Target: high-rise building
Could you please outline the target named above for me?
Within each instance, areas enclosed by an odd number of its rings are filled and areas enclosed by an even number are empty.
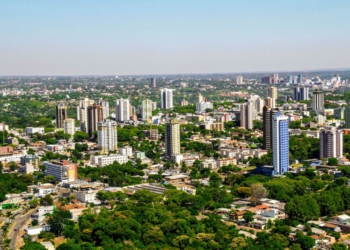
[[[165,88],[161,90],[161,108],[164,109],[169,109],[173,108],[173,91],[174,90]]]
[[[267,150],[273,147],[273,130],[272,132],[273,117],[275,116],[278,111],[278,109],[273,109],[266,106],[264,106],[263,111],[263,147],[266,151]]]
[[[350,106],[346,106],[344,114],[345,124],[345,128],[350,128]]]
[[[312,110],[316,111],[324,108],[324,93],[321,91],[314,91],[312,97]]]
[[[267,90],[267,97],[274,98],[276,101],[278,98],[278,91],[276,87],[268,87]]]
[[[109,116],[109,102],[101,99],[98,101],[98,105],[102,106],[103,108],[103,119],[107,119]]]
[[[187,106],[188,105],[188,101],[186,100],[182,100],[179,102],[180,106]]]
[[[58,103],[56,106],[56,128],[63,128],[64,126],[64,120],[68,118],[68,109],[66,105],[62,103]]]
[[[336,127],[328,127],[320,131],[320,158],[328,158],[332,157],[339,158],[343,157],[343,131],[335,128]]]
[[[206,98],[200,93],[199,92],[197,102],[207,101],[206,100]]]
[[[299,87],[294,87],[293,90],[293,99],[296,101],[305,100],[309,100],[309,88],[307,87],[301,87],[297,86]]]
[[[88,107],[92,105],[93,105],[94,101],[87,98],[85,98],[80,100],[79,99],[79,103],[77,107],[77,120],[81,121],[80,122],[80,127],[81,131],[88,133]]]
[[[93,105],[88,107],[88,124],[87,122],[88,129],[88,133],[90,137],[92,137],[94,132],[97,131],[97,123],[103,121],[103,107],[94,103]]]
[[[150,83],[151,87],[150,85],[151,88],[156,88],[156,78],[151,78],[151,85]]]
[[[275,108],[276,104],[274,103],[276,103],[276,99],[275,98],[267,97],[265,100],[265,105],[269,107],[270,108]]]
[[[165,125],[165,140],[166,152],[166,156],[170,158],[171,156],[176,154],[180,154],[180,127],[178,119],[170,119]]]
[[[47,162],[49,161],[44,162],[45,168],[46,166],[45,172],[45,176],[49,175],[54,176],[56,180],[60,182],[65,181],[76,181],[77,179],[77,165],[68,161],[69,160],[64,160],[62,161],[55,161]]]
[[[289,167],[289,133],[288,129],[289,125],[288,116],[281,115],[279,111],[273,117],[272,131],[273,137],[273,160],[274,174],[281,175],[288,171]]]
[[[293,82],[293,75],[290,75],[288,78],[288,81],[291,85]]]
[[[98,146],[100,151],[104,153],[106,153],[109,151],[116,151],[117,149],[117,123],[114,121],[109,120],[105,120],[103,121],[98,123]]]
[[[243,76],[239,75],[237,77],[236,75],[236,80],[237,84],[243,84]]]
[[[141,112],[142,120],[146,121],[147,120],[151,118],[152,116],[152,101],[148,99],[142,101]]]
[[[265,101],[259,97],[259,99],[258,97],[255,101],[255,106],[257,113],[261,113],[263,112],[263,108],[265,105]]]
[[[257,113],[256,115],[255,105],[254,102],[250,101],[248,101],[240,106],[240,119],[241,125],[239,126],[243,127],[248,130],[253,128],[253,121],[254,119],[255,121]]]
[[[116,101],[116,120],[122,122],[130,120],[131,113],[130,110],[130,106],[129,99],[119,99],[117,100]]]
[[[64,133],[66,134],[70,134],[72,137],[75,133],[75,120],[70,118],[64,120]]]
[[[303,78],[301,74],[299,74],[298,77],[298,83],[301,84],[303,82]]]

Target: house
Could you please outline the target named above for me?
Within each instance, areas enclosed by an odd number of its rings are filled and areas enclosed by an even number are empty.
[[[173,175],[164,177],[165,181],[169,183],[169,184],[176,183],[187,182],[191,179],[190,178],[188,175],[180,174],[178,175]]]
[[[345,214],[341,215],[339,215],[332,218],[332,222],[333,221],[343,224],[349,224],[350,218],[350,216],[349,216]]]
[[[44,232],[50,231],[50,226],[48,225],[41,225],[43,226],[28,227],[24,229],[25,233],[29,235],[39,235],[41,231],[46,231]]]
[[[40,206],[37,213],[31,215],[31,219],[33,220],[37,220],[39,223],[43,221],[45,218],[47,214],[52,214],[54,212],[55,208],[54,206]]]
[[[56,192],[56,186],[52,184],[48,183],[43,184],[39,183],[37,184],[39,185],[33,185],[27,186],[28,192],[29,193],[33,193],[37,196],[39,197],[44,196],[48,194],[51,194]]]
[[[75,193],[76,195],[76,199],[81,202],[86,203],[93,203],[96,199],[96,191],[89,190],[87,191],[79,191]]]

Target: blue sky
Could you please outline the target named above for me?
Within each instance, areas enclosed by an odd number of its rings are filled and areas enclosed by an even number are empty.
[[[157,74],[243,72],[323,69],[334,68],[350,68],[350,22],[348,16],[350,12],[350,0],[297,0],[289,1],[281,0],[213,1],[179,0],[175,1],[141,0],[108,1],[50,0],[0,0],[0,75],[50,75]]]

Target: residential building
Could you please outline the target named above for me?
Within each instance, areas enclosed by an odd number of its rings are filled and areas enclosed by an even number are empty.
[[[116,120],[120,122],[124,122],[130,120],[131,115],[132,111],[131,109],[130,111],[130,106],[129,99],[120,99],[116,100]]]
[[[239,75],[237,76],[236,77],[236,83],[239,84],[243,84],[243,76]]]
[[[78,191],[75,193],[76,197],[77,200],[83,203],[94,203],[92,202],[96,201],[96,196],[97,192],[92,190],[87,190],[89,191]]]
[[[23,157],[21,157],[21,165],[24,166],[30,165],[34,168],[32,169],[38,169],[39,167],[39,157],[38,157],[34,155],[33,155],[28,154]]]
[[[88,133],[90,137],[92,137],[94,132],[98,130],[98,123],[102,121],[103,121],[103,107],[99,105],[96,103],[94,103],[94,104],[88,107],[88,120],[87,118],[88,124],[87,122],[88,128]]]
[[[13,147],[5,146],[0,146],[0,155],[4,155],[13,153]]]
[[[336,129],[335,127],[328,127],[320,131],[320,158],[328,158],[332,157],[339,158],[343,157],[343,130]]]
[[[152,101],[148,99],[142,101],[141,110],[141,117],[143,121],[145,121],[149,120],[152,116]]]
[[[216,131],[224,131],[224,123],[222,122],[214,122],[210,124],[210,126],[211,130]]]
[[[56,128],[63,128],[64,126],[64,120],[68,118],[68,108],[65,104],[61,103],[58,103],[56,106]]]
[[[276,106],[276,100],[275,98],[267,97],[265,100],[265,105],[270,108],[275,108]]]
[[[298,101],[305,100],[309,100],[309,89],[308,87],[304,87],[298,86],[299,87],[294,87],[293,90],[293,100]]]
[[[100,151],[106,153],[110,151],[116,151],[117,149],[117,123],[114,121],[109,120],[105,120],[103,121],[98,123],[98,146]]]
[[[129,146],[127,146],[119,148],[119,154],[130,157],[134,156],[133,155],[133,148]]]
[[[268,87],[267,90],[267,97],[274,98],[276,101],[278,98],[278,91],[276,87]]]
[[[69,118],[64,120],[64,133],[66,134],[70,134],[72,137],[75,133],[75,120],[71,118]]]
[[[321,91],[314,91],[312,97],[312,110],[315,111],[319,110],[324,108],[324,93]]]
[[[288,126],[289,128],[288,116],[281,115],[279,110],[273,117],[273,125],[272,123],[273,131],[272,129],[273,137],[273,160],[274,174],[281,175],[288,171],[289,167],[289,139]]]
[[[26,127],[26,135],[34,134],[36,133],[40,134],[44,134],[45,130],[44,132],[44,127]]]
[[[273,126],[272,128],[273,122],[273,118],[276,114],[278,111],[278,109],[273,109],[266,106],[263,109],[263,149],[267,150],[273,147]]]
[[[178,119],[170,119],[165,125],[165,140],[166,156],[170,158],[172,155],[176,154],[180,154],[180,127]]]
[[[297,80],[299,84],[303,83],[303,78],[301,74],[298,75],[298,80]]]
[[[199,112],[205,112],[207,108],[208,109],[213,109],[213,103],[204,101],[200,101],[202,102],[197,102],[196,105],[196,111]]]
[[[68,161],[69,160],[64,160],[62,161],[55,161],[47,162],[49,161],[44,162],[44,164],[46,168],[45,172],[45,176],[50,175],[54,176],[57,181],[61,182],[72,181],[76,181],[77,179],[77,165]]]
[[[336,109],[334,109],[334,114],[333,114],[336,119],[340,119],[344,120],[345,118],[346,107],[342,106],[343,107],[340,107]]]
[[[247,102],[241,105],[240,110],[240,118],[241,124],[240,126],[245,128],[246,129],[252,129],[253,127],[253,120],[257,119],[256,118],[257,113],[255,108],[255,104],[251,101],[247,101]]]
[[[85,98],[80,100],[79,99],[79,103],[77,107],[77,120],[81,121],[80,122],[80,127],[81,131],[88,133],[88,107],[93,105],[94,103],[94,101],[87,98]]]
[[[156,88],[156,78],[154,77],[155,78],[151,78],[150,88],[151,87],[152,88]]]
[[[181,105],[179,106],[187,106],[188,105],[188,101],[186,100],[181,100],[179,104]]]
[[[349,130],[350,126],[350,106],[346,106],[344,114],[345,124],[345,128],[348,128]]]
[[[174,90],[165,88],[161,90],[161,108],[164,109],[169,109],[173,108],[173,91]]]
[[[129,160],[129,158],[127,156],[119,154],[113,154],[109,155],[100,155],[92,156],[91,163],[92,165],[96,165],[100,167],[102,167],[113,164],[114,162],[118,162],[120,164],[124,164],[128,162]]]
[[[109,102],[105,100],[100,99],[98,102],[98,105],[102,106],[103,110],[103,119],[108,119],[109,117],[110,112],[109,111]]]
[[[150,140],[155,140],[156,142],[159,138],[158,133],[158,129],[151,129],[149,130],[143,130],[143,133],[144,131],[146,137]]]

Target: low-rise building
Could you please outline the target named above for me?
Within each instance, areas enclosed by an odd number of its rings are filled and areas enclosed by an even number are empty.
[[[123,147],[119,148],[119,154],[130,157],[134,156],[133,155],[133,151],[132,147],[128,146]]]
[[[120,164],[124,164],[128,162],[129,160],[127,156],[125,155],[117,154],[113,154],[108,156],[106,155],[102,155],[92,156],[91,164],[96,166],[103,167],[114,163],[115,161],[119,163]]]
[[[44,134],[45,130],[44,132],[44,127],[26,127],[26,135],[35,134],[35,133]]]
[[[86,191],[79,191],[75,193],[76,195],[76,199],[81,202],[86,203],[93,203],[96,199],[96,191],[90,190]]]
[[[45,172],[45,176],[50,175],[54,176],[57,181],[61,182],[72,181],[76,181],[77,179],[77,165],[68,161],[69,160],[64,160],[62,161],[55,161],[47,162],[49,161],[44,162],[44,164],[46,168]]]

